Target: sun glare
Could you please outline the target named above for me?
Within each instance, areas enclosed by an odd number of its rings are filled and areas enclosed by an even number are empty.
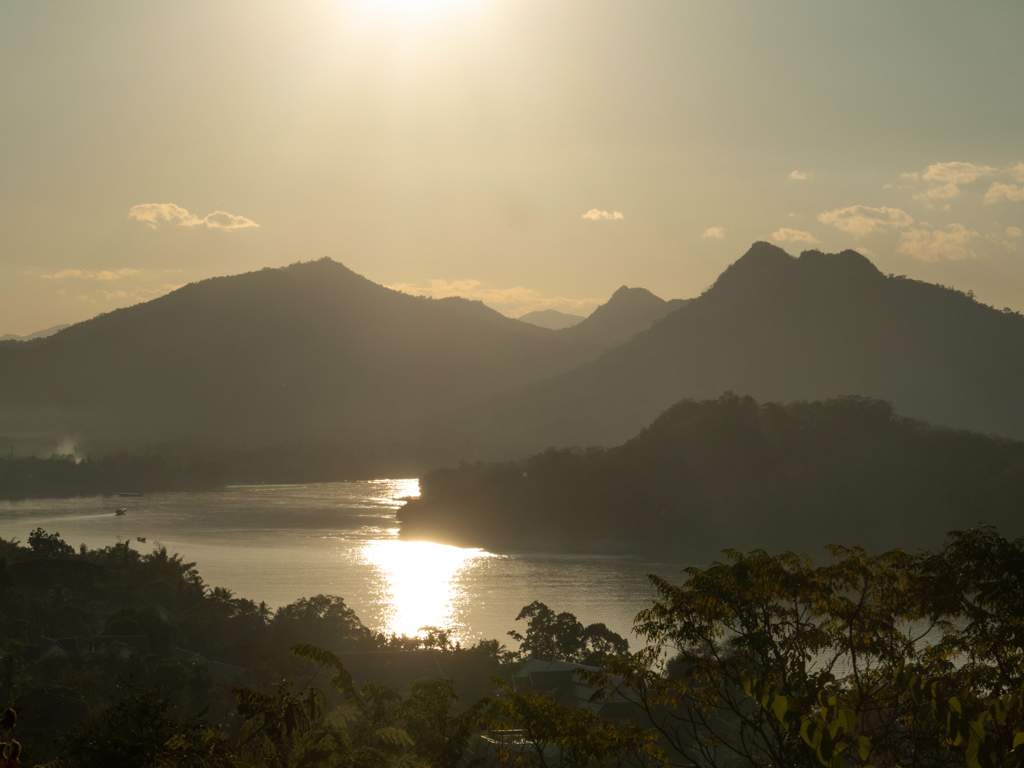
[[[458,582],[458,577],[462,571],[476,562],[495,555],[479,549],[468,549],[426,542],[410,542],[393,540],[369,542],[364,546],[363,555],[365,561],[376,567],[383,578],[384,590],[388,593],[382,628],[387,633],[416,635],[423,626],[453,627],[458,609],[468,599],[465,590]]]
[[[470,5],[470,0],[354,0],[353,5],[362,15],[367,16],[387,17],[397,21],[424,21],[433,17],[445,16],[451,12]]]

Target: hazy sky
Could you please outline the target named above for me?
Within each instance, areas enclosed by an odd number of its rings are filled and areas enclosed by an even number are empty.
[[[480,298],[510,315],[546,307],[585,313],[623,284],[645,287],[666,298],[695,296],[756,239],[774,240],[789,250],[858,248],[885,271],[974,290],[988,304],[1024,308],[1024,2],[688,2],[684,0],[410,0],[66,2],[4,0],[0,5],[0,332],[26,333],[151,298],[190,280],[329,256],[382,284]]]

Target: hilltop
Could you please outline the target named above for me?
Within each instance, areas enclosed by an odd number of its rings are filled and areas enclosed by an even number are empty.
[[[554,330],[559,330],[573,326],[584,320],[584,316],[566,313],[551,309],[547,309],[529,312],[519,317],[519,321],[530,323],[537,326]]]
[[[39,340],[0,345],[0,435],[55,440],[67,435],[132,443],[193,439],[234,446],[311,439],[384,444],[411,433],[423,419],[571,368],[594,354],[586,345],[558,337],[554,332],[504,317],[479,303],[457,298],[438,300],[412,296],[379,286],[336,262],[327,259],[189,284],[161,298],[99,316]]]
[[[807,250],[796,259],[774,245],[759,242],[727,269],[705,293],[597,359],[495,399],[462,415],[465,439],[479,439],[479,455],[522,456],[549,446],[612,445],[623,442],[679,399],[716,397],[729,390],[765,401],[813,400],[855,394],[891,401],[900,413],[930,422],[1024,439],[1024,316],[992,309],[958,290],[881,273],[867,258],[853,251],[831,254]]]
[[[557,551],[644,552],[699,560],[716,556],[723,549],[815,552],[835,541],[854,541],[870,550],[935,545],[946,531],[989,523],[1013,537],[1024,534],[1019,510],[1024,503],[1024,443],[930,425],[898,416],[888,403],[857,396],[782,405],[729,394],[708,402],[682,401],[672,406],[635,437],[612,449],[552,449],[517,462],[468,464],[432,471],[420,479],[421,495],[399,511],[403,537],[491,548]]]

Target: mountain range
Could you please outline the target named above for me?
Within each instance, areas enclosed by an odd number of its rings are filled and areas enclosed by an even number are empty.
[[[62,324],[21,336],[14,334],[8,334],[0,335],[0,342],[5,341],[27,341],[39,338],[44,338],[52,335],[66,328],[70,327],[70,324]]]
[[[810,250],[795,258],[776,246],[761,241],[728,268],[707,291],[601,357],[461,413],[458,423],[463,435],[480,440],[473,453],[490,457],[523,456],[550,446],[594,445],[609,446],[624,442],[679,399],[706,399],[731,391],[765,401],[786,402],[858,395],[889,401],[903,415],[938,424],[1024,439],[1024,317],[1017,313],[996,310],[955,289],[881,273],[867,258],[851,250],[833,255]]]
[[[777,403],[859,395],[886,400],[904,415],[939,424],[1024,439],[1024,317],[983,305],[961,291],[881,273],[867,258],[851,250],[833,255],[810,250],[795,258],[769,243],[756,243],[697,299],[665,301],[643,289],[623,287],[585,320],[557,331],[504,316],[475,300],[423,298],[384,288],[329,259],[196,282],[150,302],[108,313],[37,340],[0,342],[0,446],[52,446],[64,440],[129,449],[163,443],[251,449],[275,445],[344,444],[354,456],[373,444],[384,457],[400,443],[406,456],[420,452],[425,467],[466,459],[520,457],[553,446],[621,444],[678,400],[716,398],[726,390]]]
[[[8,441],[51,445],[65,437],[127,447],[170,441],[192,441],[207,445],[246,446],[315,441],[354,445],[405,440],[429,420],[442,420],[454,410],[572,368],[620,342],[621,330],[603,319],[605,315],[643,326],[642,311],[631,298],[610,300],[592,330],[585,319],[569,335],[509,318],[478,302],[455,297],[436,300],[398,292],[376,284],[329,259],[192,283],[161,298],[99,316],[39,340],[0,343],[0,434]],[[668,303],[644,291],[648,325]],[[635,288],[615,296],[634,297]]]
[[[566,313],[551,309],[547,309],[529,312],[519,317],[518,320],[553,330],[560,330],[575,325],[583,320],[584,316]]]

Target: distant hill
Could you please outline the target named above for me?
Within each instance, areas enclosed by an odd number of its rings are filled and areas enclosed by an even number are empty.
[[[62,324],[22,336],[11,334],[7,334],[0,336],[0,342],[5,341],[27,341],[40,338],[45,338],[54,334],[66,328],[70,327],[70,324]]]
[[[648,329],[654,323],[687,303],[687,300],[664,301],[646,289],[621,286],[606,303],[600,306],[582,322],[559,331],[563,338],[582,343],[591,344],[606,350],[624,343],[640,332]]]
[[[68,437],[136,443],[190,439],[235,446],[290,441],[328,440],[360,445],[408,439],[425,418],[447,413],[470,402],[563,371],[595,355],[587,345],[501,315],[480,303],[457,298],[437,300],[411,296],[377,285],[332,260],[323,260],[193,283],[160,298],[100,316],[45,339],[0,345],[0,435],[12,440]]]
[[[501,549],[622,552],[642,551],[694,561],[712,559],[724,548],[817,553],[829,543],[852,543],[873,550],[938,546],[946,531],[994,523],[1009,539],[1024,535],[1024,443],[933,426],[897,416],[888,403],[852,396],[822,402],[760,405],[750,398],[727,395],[713,401],[676,403],[634,438],[613,449],[553,449],[518,462],[463,464],[457,469],[434,470],[421,479],[421,495],[398,512],[403,537]]]
[[[464,414],[460,426],[465,439],[480,440],[474,449],[483,456],[522,456],[549,446],[612,445],[623,442],[679,399],[716,397],[728,389],[766,401],[813,400],[855,394],[891,401],[900,413],[930,422],[1024,439],[1024,316],[995,310],[954,289],[882,274],[867,258],[851,250],[832,255],[810,250],[796,259],[770,243],[758,243],[725,271],[710,289],[625,343],[593,361],[501,397]],[[558,334],[582,331],[584,323]]]
[[[517,318],[521,321],[529,323],[544,328],[555,330],[559,330],[570,327],[584,320],[584,316],[565,313],[550,309],[531,311]]]

